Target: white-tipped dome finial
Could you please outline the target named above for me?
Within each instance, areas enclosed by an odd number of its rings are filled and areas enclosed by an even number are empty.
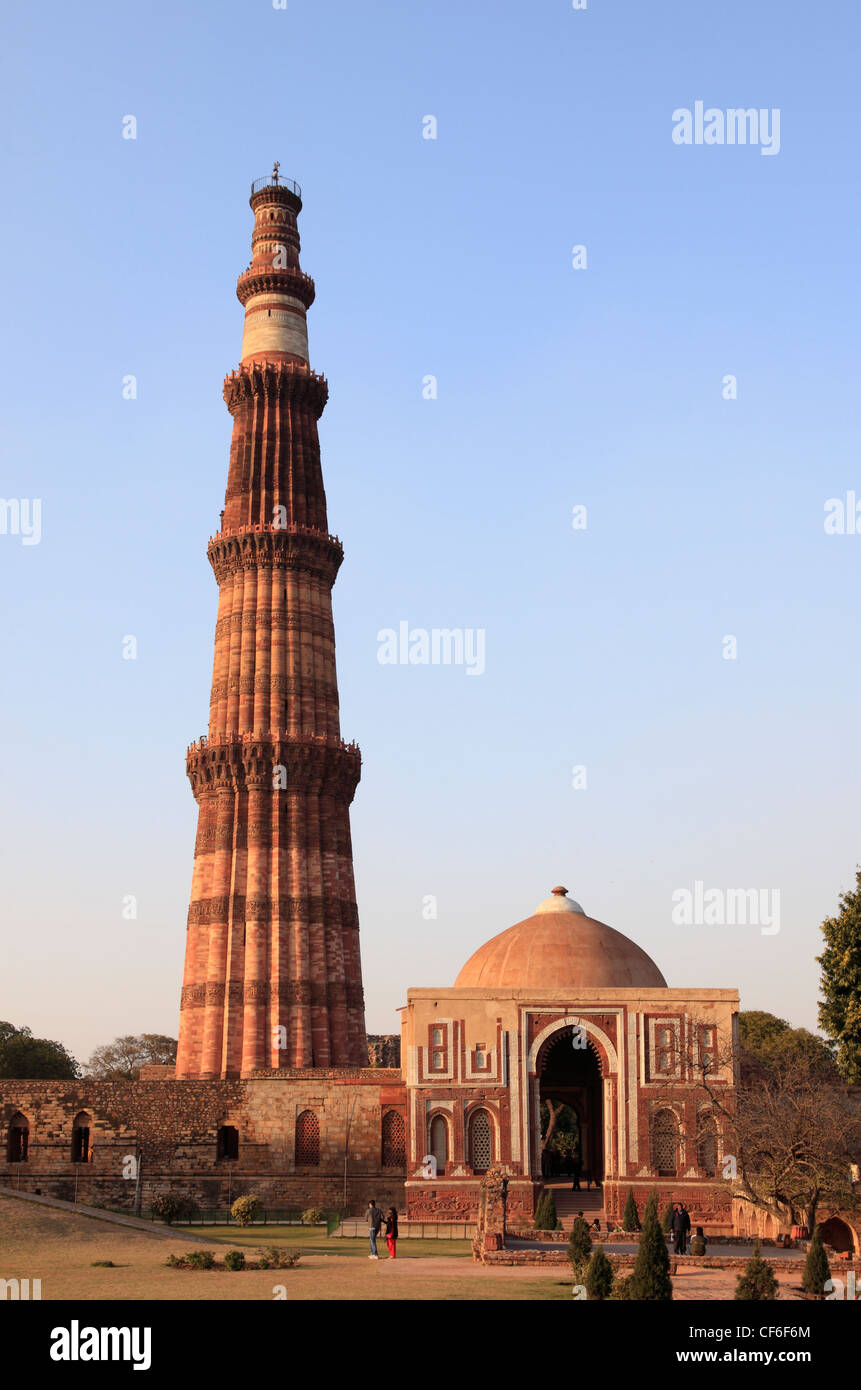
[[[561,886],[553,887],[551,896],[543,901],[536,907],[534,915],[549,913],[578,913],[585,916],[584,910],[578,903],[567,896],[568,889]]]

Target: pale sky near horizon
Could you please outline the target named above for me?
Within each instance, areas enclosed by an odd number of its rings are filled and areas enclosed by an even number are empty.
[[[858,365],[858,6],[729,0],[716,10],[682,0],[501,3],[228,3],[49,4],[8,12],[3,90],[5,171],[2,498],[41,500],[40,543],[0,533],[0,632],[3,642],[0,1016],[66,1043],[79,1059],[120,1033],[176,1032],[196,815],[184,768],[185,745],[206,730],[217,591],[204,553],[223,502],[231,428],[220,384],[238,363],[243,319],[234,286],[250,254],[249,185],[277,160],[303,186],[302,264],[318,286],[309,321],[312,366],[328,377],[331,398],[319,425],[331,525],[347,552],[334,594],[343,736],[360,742],[364,762],[352,820],[369,1032],[395,1032],[408,986],[448,986],[477,945],[528,915],[556,883],[655,957],[671,986],[739,987],[743,1004],[815,1029],[821,922],[854,883],[858,860],[859,535],[825,532],[828,499],[860,495]],[[486,667],[380,664],[377,633],[400,625],[482,631]],[[780,147],[675,144],[674,110],[780,110]],[[674,893],[756,889],[780,929],[673,921]],[[137,660],[122,659],[125,636],[137,637]],[[137,919],[122,919],[124,896],[137,898]],[[137,118],[137,139],[121,138],[126,115]],[[137,377],[137,399],[122,399],[126,375]]]

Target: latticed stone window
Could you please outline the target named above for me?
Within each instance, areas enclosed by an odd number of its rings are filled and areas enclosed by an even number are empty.
[[[473,1113],[470,1123],[470,1162],[474,1172],[485,1172],[491,1167],[493,1159],[492,1126],[489,1114],[484,1110],[479,1110]]]
[[[10,1124],[7,1141],[7,1161],[12,1163],[28,1161],[29,1153],[29,1124],[26,1118],[19,1112],[14,1115]]]
[[[398,1111],[389,1111],[383,1116],[382,1129],[382,1166],[404,1166],[406,1162],[404,1117]]]
[[[675,1176],[677,1172],[679,1140],[679,1128],[677,1118],[673,1111],[665,1108],[655,1112],[652,1119],[652,1166],[661,1176]]]
[[[307,1110],[300,1113],[297,1119],[296,1126],[295,1163],[297,1167],[316,1166],[320,1164],[320,1137],[318,1116],[315,1112]]]
[[[715,1177],[717,1170],[717,1132],[715,1120],[710,1111],[702,1111],[697,1118],[697,1164],[706,1177]]]

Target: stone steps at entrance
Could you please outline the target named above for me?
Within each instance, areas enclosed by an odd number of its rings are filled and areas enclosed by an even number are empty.
[[[550,1182],[545,1185],[552,1192],[558,1217],[564,1231],[570,1231],[577,1214],[582,1211],[585,1219],[590,1223],[597,1217],[603,1220],[604,1212],[604,1204],[603,1189],[584,1189],[573,1191],[569,1182],[559,1184]]]

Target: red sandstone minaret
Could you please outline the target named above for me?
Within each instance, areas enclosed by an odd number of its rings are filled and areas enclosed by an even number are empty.
[[[208,735],[189,747],[186,768],[199,809],[181,1008],[177,1077],[233,1077],[265,1068],[359,1066],[368,1064],[349,817],[349,809],[360,775],[360,750],[340,738],[331,590],[344,553],[338,539],[329,535],[316,423],[327,401],[327,384],[308,365],[306,311],[314,299],[314,283],[300,268],[297,216],[302,206],[299,186],[279,179],[277,163],[272,176],[252,184],[252,264],[238,279],[237,294],[246,311],[241,366],[226,378],[223,395],[234,421],[225,507],[207,552],[220,588]]]

